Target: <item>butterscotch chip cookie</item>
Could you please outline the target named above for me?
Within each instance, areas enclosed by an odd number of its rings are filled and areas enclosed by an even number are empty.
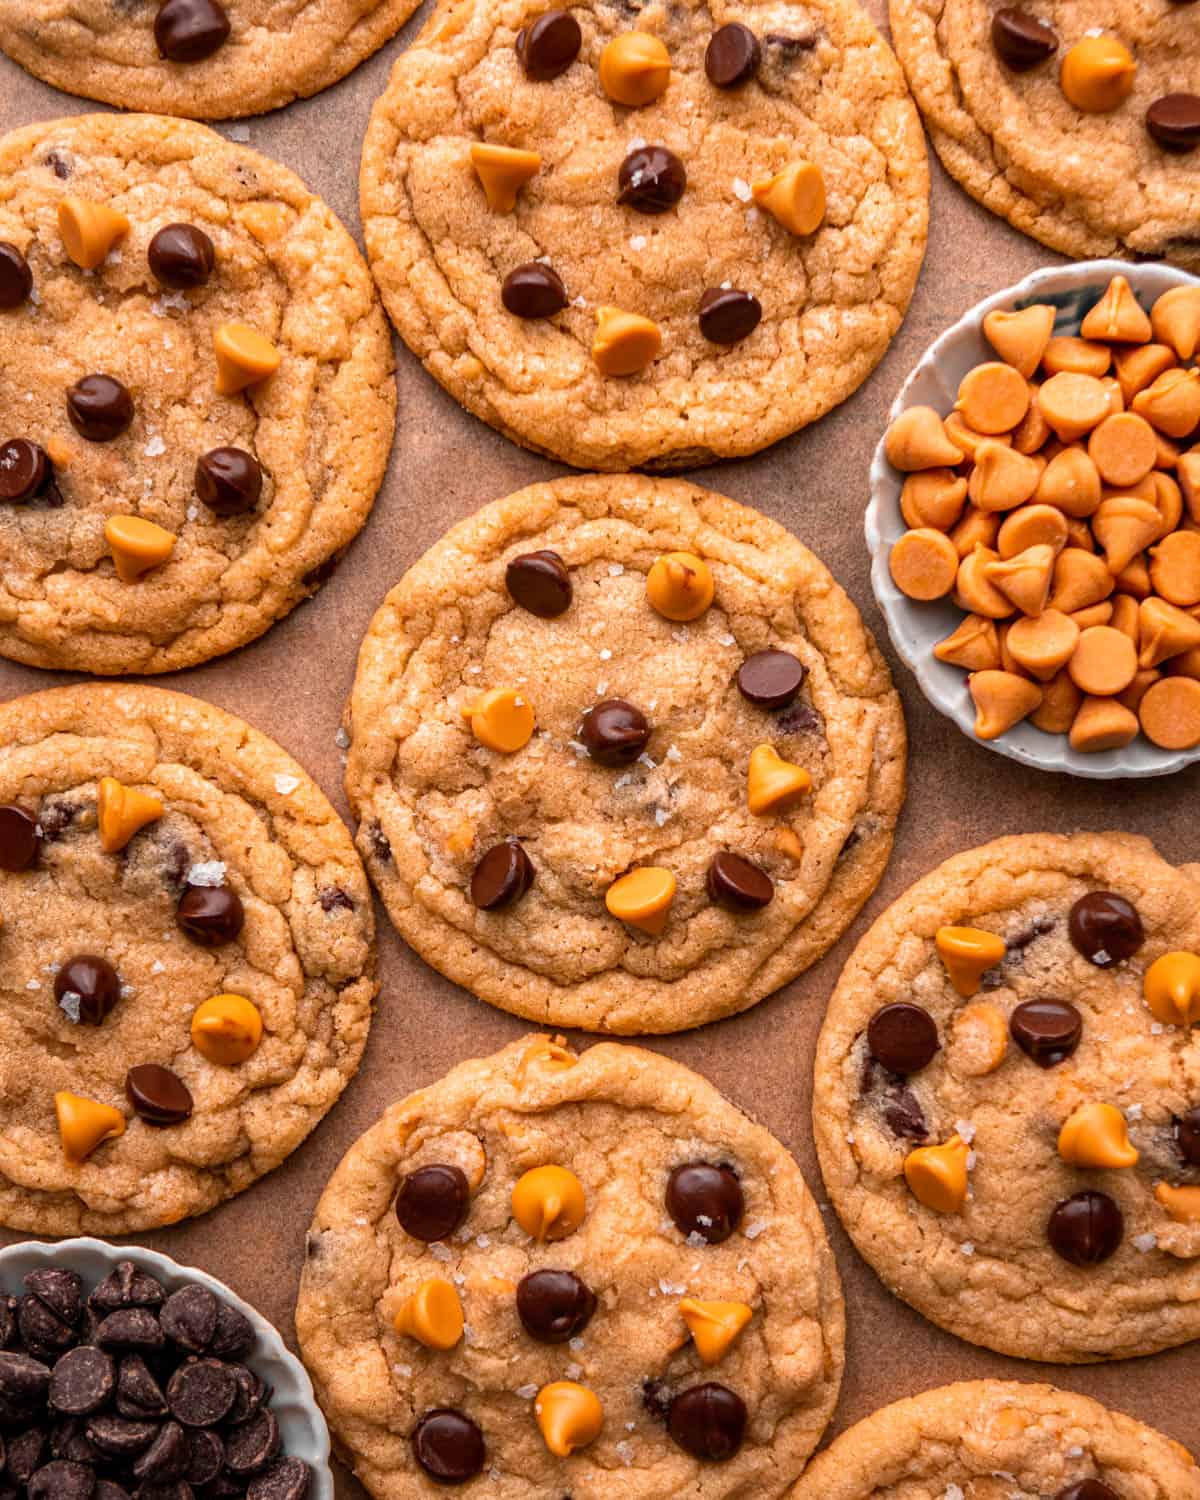
[[[1068,255],[1161,258],[1200,271],[1200,198],[1196,149],[1200,142],[1200,99],[1195,68],[1196,7],[1187,0],[1053,0],[1032,10],[1023,5],[997,7],[988,0],[889,0],[892,40],[943,164],[971,195],[1026,234]]]
[[[0,708],[0,1135],[0,1223],[41,1234],[125,1234],[167,1225],[216,1206],[280,1164],[330,1109],[359,1065],[375,995],[373,922],[369,887],[347,832],[318,788],[283,750],[240,720],[191,697],[143,686],[74,686],[16,699]]]
[[[1019,1357],[1079,1363],[1151,1353],[1198,1337],[1200,1318],[1194,1291],[1200,1256],[1200,1074],[1193,1026],[1200,1021],[1200,884],[1161,859],[1146,840],[1120,834],[1038,835],[1004,838],[946,861],[894,903],[861,941],[837,985],[818,1047],[814,1109],[816,1143],[830,1196],[857,1247],[891,1289],[933,1321],[967,1340]]]
[[[823,415],[864,381],[896,333],[911,296],[926,242],[928,175],[919,121],[892,54],[861,10],[849,0],[729,8],[656,0],[632,10],[604,0],[560,12],[529,0],[509,10],[487,0],[446,1],[398,62],[372,117],[362,157],[362,218],[371,265],[397,330],[435,378],[467,408],[517,442],[585,468],[682,467],[755,451]]]
[[[405,575],[376,614],[362,648],[349,716],[348,796],[361,823],[357,843],[398,929],[428,962],[490,1003],[532,1019],[622,1033],[677,1031],[748,1007],[792,978],[832,946],[874,888],[886,863],[904,787],[905,734],[901,708],[886,668],[856,609],[817,559],[778,524],[732,501],[679,481],[587,476],[532,487],[494,503],[454,528]]]
[[[788,1152],[689,1069],[638,1048],[602,1043],[577,1056],[549,1036],[534,1036],[455,1070],[392,1108],[349,1150],[323,1195],[310,1230],[296,1319],[300,1347],[341,1448],[375,1500],[403,1500],[432,1492],[432,1481],[463,1484],[501,1500],[606,1500],[614,1494],[779,1497],[798,1474],[832,1414],[842,1372],[844,1315],[836,1268],[815,1206]]]
[[[1188,1450],[1156,1431],[1089,1398],[1046,1385],[986,1380],[948,1386],[890,1405],[849,1429],[815,1460],[793,1492],[790,1500],[992,1500],[1120,1500],[1136,1495],[1139,1500],[1196,1500],[1200,1495],[1200,1472]]]
[[[81,10],[65,0],[0,0],[0,48],[34,75],[67,92],[129,109],[206,119],[251,115],[280,107],[328,88],[378,49],[416,10],[416,0],[314,0],[283,10],[266,0],[105,0]]]
[[[96,115],[21,128],[0,140],[0,651],[30,665],[100,673],[157,672],[188,666],[246,643],[314,592],[366,520],[384,471],[393,431],[395,397],[388,329],[365,266],[344,226],[291,172],[201,126],[159,117]]]

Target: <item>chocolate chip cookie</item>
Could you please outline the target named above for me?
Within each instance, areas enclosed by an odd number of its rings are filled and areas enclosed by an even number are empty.
[[[174,1223],[239,1193],[283,1160],[330,1109],[359,1065],[375,995],[373,917],[366,878],[344,827],[318,789],[279,747],[241,721],[191,697],[142,686],[69,687],[17,699],[0,708],[0,1095],[6,1127],[0,1137],[0,1223],[42,1234],[126,1234]]]
[[[369,256],[393,322],[432,375],[469,410],[520,443],[579,466],[610,470],[683,467],[754,452],[823,415],[857,388],[881,357],[907,309],[926,243],[928,176],[920,125],[894,58],[862,11],[848,0],[743,5],[593,2],[564,12],[527,0],[514,9],[446,1],[399,60],[373,115],[362,158],[362,215]]]
[[[365,521],[384,472],[393,429],[395,398],[388,330],[365,266],[345,229],[290,171],[197,125],[165,118],[95,115],[20,128],[0,142],[0,653],[34,666],[107,674],[172,670],[203,661],[252,640],[316,590]]]
[[[943,1500],[1122,1500],[1200,1500],[1200,1471],[1187,1450],[1158,1432],[1087,1397],[1038,1384],[986,1380],[936,1389],[884,1408],[846,1432],[816,1459],[792,1493],[793,1500]]]
[[[792,979],[837,940],[881,878],[904,789],[905,734],[901,707],[884,663],[853,605],[817,559],[777,523],[732,501],[679,481],[593,475],[534,486],[492,504],[454,528],[405,575],[376,614],[362,648],[349,716],[348,796],[360,821],[358,847],[400,933],[434,967],[494,1005],[536,1020],[620,1033],[678,1031],[746,1008]]]
[[[779,1497],[798,1474],[833,1412],[842,1369],[843,1305],[835,1267],[814,1202],[787,1151],[689,1069],[641,1049],[604,1042],[578,1056],[549,1036],[536,1036],[469,1063],[391,1108],[344,1158],[321,1199],[310,1233],[297,1313],[298,1338],[322,1406],[357,1474],[377,1500],[406,1500],[451,1482],[498,1500],[609,1500],[613,1496]]]
[[[890,0],[892,38],[943,165],[974,198],[1027,234],[1068,255],[1167,259],[1194,271],[1200,270],[1200,157],[1200,81],[1196,69],[1197,8],[1187,0],[1037,0],[1033,5],[995,6],[988,0]]]
[[[267,0],[98,0],[82,10],[67,0],[0,0],[0,48],[34,75],[67,92],[129,109],[205,119],[216,119],[257,114],[319,92],[342,78],[386,42],[416,9],[417,0],[310,0],[282,7]]]
[[[829,1194],[857,1247],[891,1289],[938,1325],[972,1342],[1020,1357],[1079,1364],[1151,1353],[1200,1336],[1200,1045],[1200,884],[1162,860],[1147,841],[1120,833],[1007,837],[951,859],[916,884],[879,919],[851,957],[831,1001],[817,1053],[813,1127]]]

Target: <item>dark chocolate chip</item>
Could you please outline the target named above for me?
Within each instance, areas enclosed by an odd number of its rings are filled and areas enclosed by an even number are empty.
[[[26,1275],[23,1282],[25,1289],[36,1297],[66,1323],[73,1326],[78,1323],[83,1313],[84,1304],[82,1278],[75,1272],[66,1268],[50,1266],[39,1269]]]
[[[743,1189],[731,1166],[695,1161],[676,1166],[669,1175],[666,1191],[666,1206],[673,1221],[684,1235],[697,1234],[710,1244],[718,1244],[728,1239],[741,1224],[745,1209]]]
[[[375,858],[382,863],[392,863],[393,852],[387,836],[378,821],[374,821],[370,824],[368,832],[371,848]]]
[[[72,1346],[77,1340],[73,1328],[32,1293],[19,1300],[17,1314],[18,1331],[25,1348],[34,1358],[52,1360]]]
[[[311,1484],[312,1472],[308,1464],[297,1458],[283,1458],[251,1483],[247,1491],[247,1500],[305,1500]]]
[[[160,1316],[162,1329],[176,1345],[193,1353],[203,1352],[210,1345],[216,1330],[219,1303],[212,1292],[200,1284],[188,1284],[171,1294],[163,1305]]]
[[[553,550],[543,549],[515,557],[507,564],[505,582],[509,594],[518,605],[540,618],[551,618],[565,613],[572,601],[573,590],[569,572],[562,558]]]
[[[70,179],[74,171],[73,162],[69,154],[51,148],[43,159],[44,164],[50,169],[59,180],[65,181]]]
[[[551,266],[539,261],[531,261],[516,266],[505,277],[501,291],[501,300],[507,311],[522,319],[540,319],[552,316],[566,307],[568,299],[565,287],[559,275]]]
[[[117,1395],[117,1408],[121,1415],[134,1419],[166,1416],[167,1412],[165,1397],[156,1379],[140,1355],[126,1355],[120,1360],[118,1372]]]
[[[686,1452],[704,1462],[722,1462],[732,1458],[739,1450],[743,1440],[747,1418],[747,1410],[741,1398],[724,1386],[714,1382],[708,1382],[682,1391],[672,1400],[668,1421],[668,1431],[672,1439]]]
[[[106,1457],[116,1459],[131,1459],[146,1451],[155,1440],[159,1432],[159,1424],[149,1420],[130,1420],[117,1415],[103,1414],[93,1417],[87,1424],[86,1430],[89,1441]]]
[[[719,27],[712,35],[706,49],[704,63],[706,73],[713,86],[723,89],[731,89],[742,85],[755,75],[761,62],[761,49],[757,36],[743,24],[732,22]]]
[[[163,227],[151,239],[147,253],[151,272],[160,284],[172,290],[185,290],[200,287],[208,283],[215,266],[215,250],[212,240],[204,231],[189,223],[174,223]]]
[[[181,1423],[190,1427],[212,1427],[226,1419],[238,1396],[238,1381],[231,1367],[215,1359],[207,1358],[186,1361],[173,1374],[166,1388],[167,1403],[173,1416]]]
[[[456,1231],[466,1218],[470,1203],[470,1190],[466,1176],[458,1166],[446,1164],[436,1164],[419,1168],[408,1174],[401,1183],[396,1202],[396,1214],[401,1227],[413,1238],[426,1242],[443,1241]]]
[[[227,446],[213,449],[199,458],[196,465],[194,483],[197,496],[206,507],[220,517],[230,517],[254,512],[260,500],[263,483],[263,472],[257,458],[238,447]]]
[[[331,913],[338,910],[354,910],[354,901],[344,889],[334,886],[328,886],[321,889],[318,894],[319,903],[324,913]]]
[[[491,911],[505,908],[515,903],[529,890],[535,880],[535,869],[521,844],[515,840],[507,840],[490,848],[478,862],[471,877],[470,892],[472,902],[478,909]]]
[[[96,1478],[92,1469],[80,1463],[56,1459],[31,1475],[27,1488],[28,1500],[91,1500]]]
[[[747,700],[757,706],[773,710],[785,708],[794,702],[802,687],[806,676],[806,668],[793,654],[777,649],[767,649],[753,654],[744,661],[737,674],[737,684],[740,692]]]
[[[563,1343],[581,1333],[595,1312],[597,1304],[596,1296],[578,1276],[567,1270],[541,1269],[524,1276],[517,1285],[516,1302],[520,1321],[531,1337],[548,1344]]]
[[[577,734],[591,759],[603,765],[613,767],[629,765],[637,760],[648,744],[651,732],[648,720],[638,708],[624,700],[614,698],[599,701],[584,714]]]
[[[67,391],[68,418],[81,436],[92,442],[110,442],[121,436],[131,425],[134,415],[132,396],[123,384],[108,374],[96,373],[85,376]]]
[[[165,1290],[157,1279],[140,1269],[134,1262],[126,1260],[119,1263],[106,1279],[96,1287],[89,1298],[89,1306],[103,1313],[131,1307],[158,1308],[166,1299]]]
[[[189,1461],[185,1480],[195,1488],[209,1483],[219,1475],[224,1464],[224,1445],[220,1437],[212,1431],[198,1430],[189,1433]]]
[[[894,1134],[899,1137],[916,1140],[925,1140],[929,1134],[927,1122],[921,1105],[915,1094],[905,1086],[896,1090],[884,1105],[883,1114],[885,1122]]]
[[[0,310],[10,310],[19,306],[28,298],[33,286],[33,277],[26,258],[16,246],[6,241],[0,241]]]
[[[33,1415],[45,1406],[51,1373],[45,1365],[24,1353],[0,1352],[0,1409],[8,1413]]]
[[[683,162],[676,154],[661,145],[651,144],[631,150],[621,163],[618,174],[618,202],[643,214],[656,215],[664,213],[678,203],[686,189],[687,175]]]
[[[86,1435],[86,1427],[83,1418],[64,1418],[54,1425],[50,1432],[50,1453],[53,1458],[70,1462],[94,1465],[102,1460],[99,1451]]]
[[[127,1072],[125,1083],[126,1097],[138,1116],[148,1124],[165,1127],[181,1123],[191,1116],[193,1108],[193,1098],[183,1081],[171,1070],[154,1063],[136,1065]]]
[[[240,1358],[253,1348],[256,1336],[253,1326],[247,1317],[228,1302],[220,1301],[216,1330],[209,1347],[209,1353],[223,1359],[232,1360]]]
[[[98,955],[82,954],[68,958],[55,976],[54,993],[59,1006],[72,1018],[82,1023],[99,1026],[116,1005],[120,997],[120,982],[115,970],[107,960]]]
[[[107,1479],[98,1479],[91,1500],[131,1500],[128,1491],[118,1483]]]
[[[871,1056],[892,1073],[902,1077],[921,1071],[930,1063],[939,1049],[938,1030],[932,1016],[920,1006],[908,1003],[896,1003],[885,1006],[875,1013],[868,1026],[867,1041]]]
[[[35,1471],[41,1466],[46,1447],[46,1433],[40,1429],[32,1428],[8,1440],[6,1473],[19,1486],[24,1486]]]
[[[411,1441],[416,1461],[429,1477],[441,1484],[462,1484],[477,1476],[483,1469],[486,1455],[483,1435],[477,1424],[463,1413],[447,1408],[438,1408],[425,1413],[414,1428]]]
[[[248,1421],[234,1428],[226,1440],[226,1467],[235,1475],[246,1475],[259,1472],[278,1455],[280,1448],[280,1435],[276,1418],[268,1408],[263,1407]]]
[[[1179,153],[1189,152],[1200,145],[1200,95],[1184,93],[1173,93],[1159,98],[1149,106],[1146,116],[1146,126],[1153,139],[1167,150]]]
[[[22,872],[31,865],[36,857],[40,840],[37,821],[20,807],[13,805],[0,806],[0,869],[11,872]]]
[[[1082,1036],[1083,1018],[1078,1009],[1069,1002],[1047,999],[1026,1002],[1015,1008],[1010,1021],[1010,1034],[1023,1051],[1043,1069],[1059,1065],[1077,1050]]]
[[[194,1492],[184,1478],[160,1482],[147,1481],[141,1484],[137,1492],[137,1500],[195,1500]]]
[[[1119,961],[1129,958],[1140,949],[1144,941],[1144,929],[1138,912],[1128,900],[1112,891],[1093,891],[1077,900],[1069,913],[1069,933],[1072,944],[1086,959],[1097,967],[1106,968]]]
[[[712,901],[734,912],[745,913],[761,910],[771,903],[774,895],[773,882],[760,867],[744,857],[730,851],[719,851],[710,862],[706,879],[707,892]]]
[[[762,308],[758,299],[748,291],[727,287],[706,288],[701,298],[698,312],[700,331],[708,341],[722,345],[732,345],[748,337],[756,328],[761,320]]]
[[[1058,1204],[1052,1212],[1047,1227],[1047,1236],[1052,1247],[1061,1258],[1078,1267],[1089,1268],[1098,1265],[1112,1256],[1120,1246],[1124,1231],[1123,1215],[1116,1202],[1106,1193],[1088,1190],[1075,1195]]]
[[[1184,1161],[1190,1165],[1200,1166],[1200,1106],[1192,1108],[1175,1120],[1175,1136],[1179,1151]]]
[[[1068,1486],[1057,1493],[1055,1500],[1121,1500],[1116,1492],[1106,1484],[1096,1479],[1086,1479]]]
[[[0,1349],[6,1349],[14,1342],[16,1333],[16,1300],[11,1298],[0,1295]]]
[[[245,1365],[234,1365],[232,1369],[238,1385],[238,1394],[227,1418],[228,1425],[232,1426],[249,1421],[259,1410],[270,1394],[263,1380]]]
[[[47,454],[39,445],[23,438],[14,438],[0,445],[0,503],[22,503],[34,498],[45,489],[52,475],[52,467]]]
[[[568,13],[560,10],[549,10],[518,32],[515,48],[519,60],[527,76],[534,81],[549,81],[561,75],[578,56],[582,40],[581,29],[576,19]]]
[[[182,1426],[174,1420],[168,1420],[159,1430],[149,1447],[144,1450],[132,1466],[132,1472],[135,1478],[158,1484],[182,1478],[186,1471],[190,1455],[187,1436]]]
[[[816,44],[817,36],[815,30],[801,35],[773,32],[765,33],[764,40],[770,46],[777,49],[787,59],[794,60],[799,54],[813,50]]]
[[[176,910],[176,920],[181,929],[195,942],[204,947],[216,947],[234,940],[240,933],[244,924],[244,908],[236,891],[229,885],[223,884],[216,886],[189,885],[185,887]]]
[[[105,1317],[96,1330],[96,1342],[103,1348],[117,1352],[156,1354],[165,1347],[166,1339],[157,1317],[148,1307],[131,1307],[117,1310]]]
[[[227,14],[217,0],[162,0],[154,22],[154,36],[161,56],[172,61],[186,63],[201,61],[216,52],[228,39],[231,29]]]
[[[653,1377],[643,1381],[641,1391],[643,1409],[654,1419],[665,1423],[669,1416],[670,1406],[675,1394],[671,1387],[664,1379]]]
[[[997,56],[1013,71],[1026,71],[1046,61],[1054,55],[1058,46],[1058,37],[1053,28],[1027,11],[1014,7],[999,10],[993,17],[991,31],[992,43]]]
[[[95,1347],[82,1346],[68,1351],[58,1360],[53,1369],[48,1395],[49,1406],[63,1414],[81,1416],[96,1412],[110,1400],[116,1387],[116,1368],[110,1355]]]

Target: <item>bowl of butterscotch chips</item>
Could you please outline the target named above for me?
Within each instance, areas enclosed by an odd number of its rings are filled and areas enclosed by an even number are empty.
[[[1200,342],[1200,281],[1173,267],[1103,260],[1045,269],[979,304],[928,348],[895,401],[872,465],[865,534],[872,553],[872,583],[896,649],[914,671],[928,700],[968,734],[1026,765],[1088,777],[1143,777],[1172,773],[1200,757]]]

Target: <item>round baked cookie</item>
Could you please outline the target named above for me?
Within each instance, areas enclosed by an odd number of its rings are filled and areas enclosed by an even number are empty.
[[[1148,1354],[1200,1337],[1200,1035],[1187,1021],[1200,1021],[1200,883],[1163,861],[1145,839],[1114,833],[1008,837],[952,858],[918,882],[882,915],[858,945],[835,989],[818,1046],[813,1113],[816,1142],[829,1194],[853,1241],[890,1289],[934,1322],[967,1340],[1015,1356],[1071,1364]]]
[[[1195,147],[1200,138],[1200,84],[1195,67],[1197,14],[1189,0],[1040,0],[1009,7],[992,0],[889,0],[892,40],[944,167],[973,197],[1020,230],[1066,255],[1166,259],[1200,272],[1200,175]],[[1088,53],[1104,37],[1101,61],[1133,81],[1109,101],[1098,84],[1093,95],[1081,93],[1071,76],[1087,75]],[[1084,110],[1069,98],[1059,78],[1064,60],[1081,42],[1067,75],[1072,93],[1113,107]],[[1146,118],[1151,110],[1163,122],[1153,134]]]
[[[93,0],[84,13],[69,0],[0,0],[0,49],[39,78],[66,92],[129,109],[212,120],[257,114],[319,92],[345,76],[387,41],[414,12],[420,0],[310,0],[282,7],[267,0]]]
[[[816,1458],[790,1496],[792,1500],[1200,1500],[1200,1470],[1185,1448],[1162,1434],[1087,1397],[1040,1384],[986,1380],[946,1386],[888,1406],[851,1428]]]
[[[519,443],[578,466],[607,470],[684,467],[754,452],[818,418],[856,389],[882,357],[908,306],[925,250],[929,177],[920,125],[895,58],[853,1],[622,4],[601,0],[552,13],[543,0],[444,0],[397,63],[365,137],[361,184],[364,233],[372,268],[398,332],[435,378],[469,410]],[[670,68],[665,92],[640,108],[617,103],[601,84],[601,55],[637,87],[638,69]],[[493,147],[515,152],[515,206],[485,190],[472,157]],[[793,230],[755,199],[754,188],[791,169],[772,200],[793,216]],[[706,72],[705,55],[716,31],[729,27],[714,67],[720,86]]]
[[[291,172],[201,126],[160,117],[95,114],[20,128],[0,141],[0,653],[30,665],[104,673],[174,671],[251,641],[315,590],[367,518],[387,463],[396,401],[388,329],[365,266],[346,230]]]
[[[374,931],[369,887],[348,833],[318,788],[281,748],[240,720],[194,698],[139,685],[67,687],[13,700],[0,707],[0,1205],[0,1223],[33,1233],[122,1235],[172,1224],[239,1193],[286,1158],[330,1109],[357,1068],[368,1033],[374,992]]]
[[[617,1033],[679,1031],[749,1007],[817,960],[844,931],[882,876],[904,792],[905,735],[902,711],[885,664],[854,606],[815,557],[782,527],[755,511],[681,481],[593,475],[534,486],[492,504],[453,529],[408,572],[377,611],[361,650],[351,705],[347,792],[359,821],[358,847],[400,933],[429,963],[488,1002],[533,1020]],[[666,618],[651,600],[689,568],[716,596],[694,619]]]
[[[347,1153],[324,1192],[310,1230],[296,1320],[301,1349],[340,1447],[375,1500],[402,1500],[434,1493],[433,1479],[461,1481],[464,1494],[516,1500],[612,1500],[684,1494],[703,1500],[781,1496],[820,1439],[836,1401],[843,1364],[844,1310],[836,1268],[815,1204],[792,1157],[702,1078],[675,1062],[632,1046],[602,1043],[577,1056],[556,1039],[536,1035],[469,1063],[393,1107]]]

